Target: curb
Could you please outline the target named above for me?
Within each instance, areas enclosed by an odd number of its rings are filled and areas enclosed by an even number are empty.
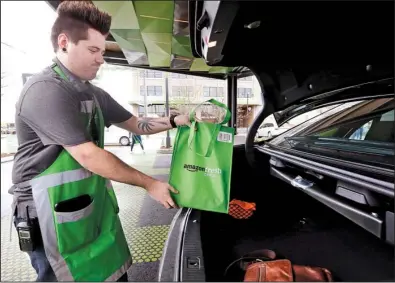
[[[173,149],[171,148],[169,149],[161,149],[157,150],[157,153],[160,154],[171,154],[173,153]]]
[[[14,160],[14,156],[7,156],[9,157],[5,157],[1,158],[1,163],[9,162]]]

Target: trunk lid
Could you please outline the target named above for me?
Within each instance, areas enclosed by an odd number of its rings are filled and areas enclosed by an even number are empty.
[[[384,94],[393,93],[394,61],[394,2],[349,2],[337,1],[333,2],[231,1],[189,1],[189,15],[193,55],[203,57],[209,66],[247,67],[255,74],[261,85],[265,99],[273,104],[276,119],[279,126],[295,116],[326,104],[347,99],[356,99],[373,95],[379,96]]]

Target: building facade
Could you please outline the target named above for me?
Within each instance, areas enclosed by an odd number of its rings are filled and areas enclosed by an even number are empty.
[[[213,98],[227,105],[227,81],[180,74],[168,73],[158,71],[148,70],[105,64],[101,69],[96,80],[93,83],[103,88],[119,103],[138,116],[159,117],[166,115],[166,79],[168,83],[169,101],[169,107],[171,112],[187,113],[198,105],[211,98]],[[262,107],[261,98],[261,92],[259,84],[255,77],[248,77],[238,80],[237,117],[237,123],[239,128],[244,128],[249,126]],[[197,115],[208,118],[213,112],[218,111],[217,107],[205,106],[198,107]]]
[[[157,71],[136,69],[134,75],[136,88],[131,93],[129,103],[133,108],[135,113],[141,116],[158,117],[165,116],[166,86],[166,77],[167,75],[169,98],[169,102],[170,110],[185,113],[207,100],[213,98],[223,103],[227,104],[227,81],[180,74],[168,73]],[[252,122],[255,116],[261,108],[261,102],[260,87],[258,81],[253,77],[238,79],[237,108],[238,113],[237,126],[241,128],[248,127]],[[199,115],[208,117],[213,110],[210,106],[201,106],[197,112]]]

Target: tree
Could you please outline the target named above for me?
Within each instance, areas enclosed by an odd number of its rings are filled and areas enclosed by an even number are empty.
[[[190,80],[186,79],[181,79],[178,85],[173,87],[172,92],[172,96],[170,96],[170,104],[169,106],[172,111],[181,114],[187,114],[195,107],[199,104],[205,101],[207,98],[202,95],[204,86],[196,85],[190,85]],[[214,105],[208,104],[200,106],[197,110],[198,113],[197,118],[207,121],[216,122],[223,120],[226,113],[227,112],[223,109]],[[225,102],[225,95],[223,92],[222,96],[215,97],[216,100],[223,103]]]
[[[201,90],[195,86],[188,85],[188,79],[179,79],[179,85],[173,87],[171,92],[171,96],[169,96],[169,107],[173,112],[184,113],[184,114],[189,113],[193,106],[199,102],[198,99],[200,95]]]
[[[237,109],[237,127],[242,127],[240,128],[249,127],[248,122],[252,114],[252,109],[249,105],[246,105],[242,106],[238,106]]]

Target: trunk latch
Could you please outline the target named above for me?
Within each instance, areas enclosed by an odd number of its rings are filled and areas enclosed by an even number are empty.
[[[196,269],[200,269],[200,259],[199,257],[195,257],[193,258],[188,258],[187,261],[187,267],[189,268]]]

